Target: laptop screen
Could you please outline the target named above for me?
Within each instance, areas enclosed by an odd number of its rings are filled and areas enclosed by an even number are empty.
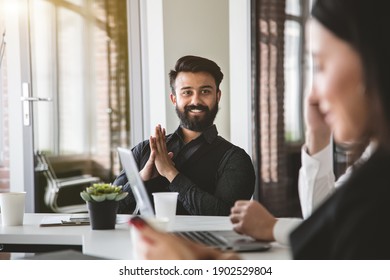
[[[154,217],[154,211],[145,187],[141,178],[139,174],[139,171],[133,155],[129,149],[118,147],[117,149],[122,166],[124,169],[130,186],[134,196],[141,215],[145,217]]]

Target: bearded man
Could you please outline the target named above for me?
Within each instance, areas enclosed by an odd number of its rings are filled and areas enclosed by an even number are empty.
[[[215,62],[205,58],[194,56],[184,56],[177,61],[174,69],[169,72],[171,90],[170,97],[180,121],[180,125],[174,133],[165,136],[165,129],[157,125],[153,136],[135,146],[132,151],[139,168],[141,177],[151,199],[154,192],[178,192],[177,211],[178,215],[228,216],[236,200],[250,199],[254,191],[255,175],[251,159],[245,151],[219,136],[214,120],[218,111],[218,106],[221,96],[220,84],[223,78],[223,74],[219,66]],[[117,185],[123,185],[125,190],[129,192],[128,197],[120,202],[119,213],[133,213],[136,206],[135,200],[127,181],[126,175],[123,170],[113,183]]]

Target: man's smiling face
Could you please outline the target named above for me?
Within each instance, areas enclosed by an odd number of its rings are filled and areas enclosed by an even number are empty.
[[[175,94],[171,93],[171,102],[175,105],[177,114],[181,122],[181,126],[190,130],[201,132],[213,124],[215,118],[218,111],[218,106],[221,95],[221,91],[217,90],[215,81],[212,75],[205,72],[181,72],[176,76],[175,87]]]

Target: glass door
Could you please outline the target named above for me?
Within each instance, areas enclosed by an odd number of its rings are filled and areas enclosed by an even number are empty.
[[[115,151],[117,146],[128,145],[129,124],[128,99],[128,75],[126,13],[126,2],[112,3],[102,0],[68,0],[61,1],[39,0],[24,1],[26,6],[25,25],[20,31],[25,41],[21,46],[21,58],[26,78],[22,82],[23,125],[26,132],[25,143],[29,145],[24,151],[25,159],[23,164],[30,162],[31,167],[26,166],[24,175],[29,183],[25,188],[29,195],[30,212],[79,212],[81,208],[73,207],[83,203],[78,193],[91,183],[99,181],[111,182],[120,170]],[[34,171],[28,175],[29,168]]]

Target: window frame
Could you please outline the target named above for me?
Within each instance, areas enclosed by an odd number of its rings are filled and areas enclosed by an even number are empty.
[[[311,0],[300,0],[300,15],[294,15],[286,13],[286,21],[292,21],[298,23],[300,26],[300,41],[298,58],[299,64],[299,68],[298,72],[299,80],[298,94],[299,102],[298,101],[299,106],[297,120],[298,120],[300,124],[299,139],[295,141],[290,141],[285,137],[286,144],[288,150],[292,152],[299,151],[301,147],[305,141],[305,137],[304,130],[305,132],[304,113],[304,104],[305,86],[308,79],[307,75],[309,71],[307,71],[308,64],[305,45],[306,36],[305,31],[305,25],[307,20],[309,16],[309,11]],[[284,100],[285,107],[289,106]],[[287,131],[284,132],[287,134]],[[286,88],[285,91],[286,94]]]
[[[3,82],[4,72],[3,62],[5,62],[6,41],[5,40],[6,31],[5,30],[2,32],[2,36],[0,46],[0,166],[4,166],[4,159],[5,161],[4,155],[5,151],[4,142],[4,128],[5,130],[4,123],[4,93]]]

